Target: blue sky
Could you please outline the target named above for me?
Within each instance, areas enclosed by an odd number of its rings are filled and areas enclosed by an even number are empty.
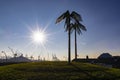
[[[16,51],[17,50],[25,55],[27,55],[26,54],[30,56],[32,55],[36,57],[36,56],[41,55],[41,57],[45,57],[47,58],[49,53],[50,59],[52,54],[56,54],[60,59],[64,59],[63,56],[67,57],[67,43],[68,37],[67,39],[67,34],[64,30],[64,21],[58,24],[55,24],[56,18],[58,18],[61,14],[67,10],[74,11],[82,15],[83,20],[82,24],[86,25],[87,31],[88,32],[83,32],[83,34],[79,36],[78,37],[78,54],[80,57],[84,57],[87,55],[90,57],[96,57],[102,53],[104,52],[108,52],[112,54],[113,55],[120,55],[120,35],[119,37],[120,31],[120,1],[118,0],[0,0],[0,51],[5,50],[8,55],[12,55],[12,54],[8,48],[8,46],[12,48]],[[46,28],[45,33],[48,34],[47,41],[44,46],[44,47],[41,45],[37,45],[31,42],[30,35],[31,37],[31,30],[35,31],[37,28],[37,24],[41,30],[42,29]],[[72,59],[74,56],[74,34],[72,34],[72,42],[71,40],[72,48]]]

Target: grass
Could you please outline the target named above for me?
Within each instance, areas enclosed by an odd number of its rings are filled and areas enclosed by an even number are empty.
[[[72,64],[70,65],[67,64],[67,62],[30,62],[32,63],[27,63],[15,64],[4,66],[0,66],[0,80],[120,80],[120,69],[108,68],[95,65],[87,63],[78,63],[72,62]]]

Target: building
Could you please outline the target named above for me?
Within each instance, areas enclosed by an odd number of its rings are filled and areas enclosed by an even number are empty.
[[[108,53],[103,53],[97,58],[100,59],[105,59],[112,58],[112,55]]]

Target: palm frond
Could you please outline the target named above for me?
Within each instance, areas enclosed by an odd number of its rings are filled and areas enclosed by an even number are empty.
[[[87,31],[86,27],[82,24],[80,23],[76,24],[80,27],[79,28],[85,31]]]
[[[80,28],[78,27],[76,27],[76,31],[79,35],[83,33],[82,32]]]
[[[65,26],[64,24],[65,31],[68,31],[70,27],[71,23],[70,25],[70,13],[68,11],[66,14]]]
[[[67,14],[70,12],[68,11],[67,11],[64,13],[59,17],[57,19],[55,23],[58,23],[67,17]]]
[[[74,11],[71,13],[71,17],[77,21],[82,21],[82,19],[81,15],[77,13]]]
[[[87,30],[85,26],[78,22],[75,22],[72,26],[72,30],[75,30],[79,35],[82,34],[82,30],[86,31]]]
[[[74,31],[73,26],[74,26],[73,23],[70,23],[70,33],[72,33]]]
[[[59,17],[58,17],[55,23],[59,23],[61,21],[65,18],[65,13],[64,13]]]
[[[81,30],[77,30],[77,32],[79,35],[83,33],[82,32]]]

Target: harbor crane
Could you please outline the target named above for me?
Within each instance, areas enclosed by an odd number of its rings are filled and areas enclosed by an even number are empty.
[[[17,57],[17,53],[14,52],[12,48],[8,47],[11,51],[13,53],[13,57]]]

